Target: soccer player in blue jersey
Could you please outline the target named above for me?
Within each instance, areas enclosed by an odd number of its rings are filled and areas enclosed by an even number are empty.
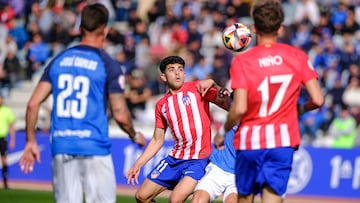
[[[192,200],[190,201],[193,203],[199,203],[212,202],[221,195],[223,195],[222,199],[224,203],[233,203],[237,202],[237,191],[235,181],[235,161],[236,153],[235,149],[233,145],[233,141],[234,135],[239,125],[235,125],[231,130],[227,132],[224,137],[224,133],[217,133],[214,139],[214,143],[216,147],[213,150],[209,158],[210,161],[206,168],[206,173],[201,179],[195,188]]]
[[[127,134],[133,142],[141,146],[147,144],[143,134],[135,131],[124,97],[124,75],[118,63],[103,51],[103,43],[106,36],[108,17],[108,10],[101,4],[88,4],[83,10],[80,28],[82,36],[80,44],[67,49],[54,58],[46,68],[27,105],[26,120],[26,144],[23,155],[20,161],[21,170],[25,173],[32,172],[35,160],[40,163],[40,154],[35,135],[35,128],[41,103],[51,94],[53,95],[53,109],[51,115],[51,137],[54,198],[55,202],[82,203],[84,192],[86,202],[112,203],[116,201],[116,182],[113,164],[110,150],[111,142],[108,135],[108,122],[106,112],[108,101],[112,111],[114,119]]]

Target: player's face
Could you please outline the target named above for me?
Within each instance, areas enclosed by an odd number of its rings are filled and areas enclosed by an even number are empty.
[[[184,67],[180,64],[168,64],[166,68],[164,73],[162,74],[161,75],[162,80],[167,83],[170,90],[171,91],[176,91],[181,88],[182,84],[183,85],[185,77]]]

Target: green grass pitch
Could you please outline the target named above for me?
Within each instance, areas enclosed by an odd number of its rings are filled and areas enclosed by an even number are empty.
[[[0,189],[0,202],[3,203],[52,203],[54,202],[53,197],[53,195],[51,191],[38,191],[28,190],[14,189],[8,190]],[[117,198],[117,203],[136,203],[136,202],[133,196],[128,196],[118,195]],[[169,199],[165,198],[159,198],[156,198],[156,202],[159,203],[167,203]],[[187,203],[191,202],[189,200],[185,202]],[[214,202],[218,202],[220,201],[216,201]]]

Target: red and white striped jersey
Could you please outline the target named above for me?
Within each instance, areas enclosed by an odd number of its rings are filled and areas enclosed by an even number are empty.
[[[248,95],[247,102],[247,111],[241,120],[241,124],[234,138],[234,145],[236,149],[244,150],[261,149],[268,149],[278,147],[297,147],[300,143],[300,137],[298,123],[297,103],[301,86],[311,79],[317,78],[317,75],[304,52],[288,45],[278,43],[276,44],[268,44],[256,46],[248,51],[238,55],[233,60],[230,73],[232,83],[231,86],[234,89],[240,88],[246,90]]]
[[[193,159],[200,159],[208,157],[210,154],[212,149],[211,140],[211,125],[209,107],[209,102],[215,102],[217,92],[216,88],[211,88],[203,98],[196,88],[197,81],[194,82],[188,82],[183,85],[181,89],[174,94],[168,93],[157,102],[155,110],[156,121],[155,126],[157,128],[165,129],[169,127],[175,141],[174,146],[169,155],[175,158],[184,160]]]

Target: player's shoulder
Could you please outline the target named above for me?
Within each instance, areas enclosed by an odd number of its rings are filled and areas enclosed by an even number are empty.
[[[191,89],[192,88],[196,88],[196,85],[201,81],[198,80],[194,80],[196,81],[190,81],[186,82],[183,84],[183,88],[187,88]]]
[[[287,55],[292,55],[296,57],[302,57],[306,56],[306,53],[304,51],[297,47],[292,46],[284,43],[277,43],[278,49],[282,51],[281,52]]]
[[[168,100],[166,99],[172,95],[168,92],[166,93],[161,97],[157,100],[156,105],[157,106],[162,105]]]

